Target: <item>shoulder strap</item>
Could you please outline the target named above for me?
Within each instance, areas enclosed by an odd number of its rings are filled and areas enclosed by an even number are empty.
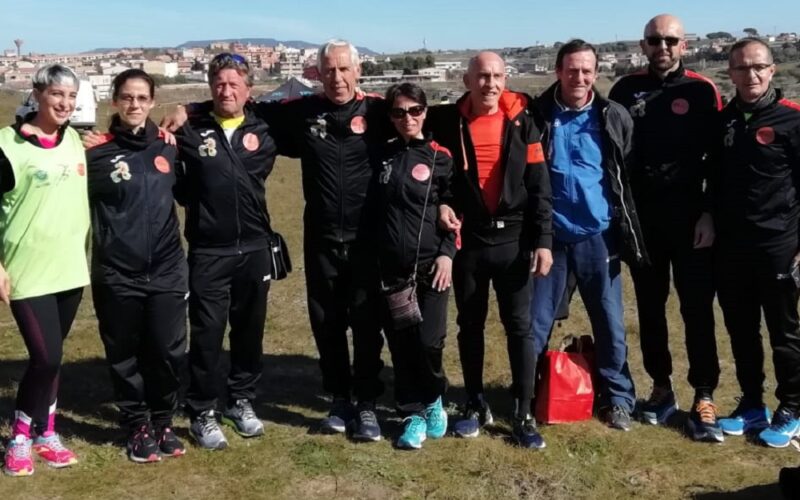
[[[421,238],[424,226],[424,222],[433,179],[435,172],[435,164],[437,153],[436,149],[433,149],[433,155],[430,175],[428,180],[428,184],[426,189],[426,193],[421,214],[421,220],[418,234],[415,260],[413,273],[411,278],[415,281],[417,273],[421,243]]]

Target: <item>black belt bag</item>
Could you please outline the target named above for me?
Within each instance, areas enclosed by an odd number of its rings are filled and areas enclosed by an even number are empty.
[[[287,277],[292,270],[292,266],[288,247],[282,235],[274,231],[270,237],[270,254],[272,266],[272,280],[281,280]]]

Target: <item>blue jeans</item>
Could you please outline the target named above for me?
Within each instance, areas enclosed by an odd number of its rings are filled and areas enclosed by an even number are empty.
[[[531,304],[532,327],[537,358],[541,362],[550,337],[556,312],[564,295],[568,273],[573,272],[577,278],[578,288],[587,311],[593,331],[596,353],[596,361],[601,387],[595,389],[602,405],[619,405],[631,412],[635,404],[635,389],[627,361],[627,349],[624,326],[619,255],[614,252],[615,246],[611,233],[607,231],[575,243],[566,243],[555,240],[553,246],[553,265],[548,276],[533,279],[533,290]]]

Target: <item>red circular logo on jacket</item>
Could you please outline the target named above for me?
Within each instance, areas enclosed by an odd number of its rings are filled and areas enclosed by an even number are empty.
[[[423,182],[428,180],[431,174],[430,169],[427,165],[423,164],[417,164],[411,169],[411,174],[414,179],[418,181]]]
[[[85,176],[86,171],[85,168],[85,164],[83,163],[78,163],[77,167],[76,169],[79,176]]]
[[[756,138],[757,142],[763,145],[767,145],[772,144],[775,140],[775,130],[771,127],[763,127],[758,129],[756,133]]]
[[[684,115],[688,113],[690,106],[687,100],[682,98],[678,98],[673,101],[671,105],[672,112],[677,115]]]
[[[255,134],[251,133],[246,133],[243,138],[243,145],[247,150],[252,152],[257,150],[259,146],[259,142],[258,138]]]
[[[364,116],[356,116],[351,119],[350,126],[351,130],[356,134],[365,134],[367,127],[367,123]]]
[[[154,162],[155,168],[160,172],[166,174],[170,172],[170,166],[169,162],[164,156],[159,155],[155,157]]]

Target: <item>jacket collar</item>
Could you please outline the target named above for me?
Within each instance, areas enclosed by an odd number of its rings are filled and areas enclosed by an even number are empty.
[[[547,122],[551,122],[554,111],[557,106],[557,94],[560,84],[557,80],[541,94],[534,99],[534,104]],[[600,94],[595,87],[593,89],[593,97],[592,103],[602,110],[607,106],[609,101]]]
[[[664,79],[662,80],[657,73],[653,70],[652,66],[648,65],[647,72],[648,76],[658,82],[671,83],[681,78],[685,75],[686,71],[682,61],[680,61],[678,67],[674,70],[668,73]]]
[[[254,104],[252,101],[245,104],[243,110],[245,118],[241,126],[249,125],[257,121],[254,111]],[[214,116],[212,107],[207,113],[200,114],[199,118],[202,122],[203,126],[210,127],[212,123],[215,124],[217,123]]]
[[[782,97],[782,92],[770,83],[767,90],[759,99],[754,102],[750,103],[743,102],[739,97],[738,92],[733,100],[733,102],[738,110],[744,113],[755,113],[771,106],[778,102]]]
[[[155,123],[148,118],[144,127],[136,133],[133,132],[122,124],[117,114],[115,114],[109,127],[109,132],[114,135],[114,140],[127,149],[136,150],[142,150],[147,148],[150,144],[158,139],[159,135],[159,130]]]
[[[579,108],[570,108],[567,104],[563,103],[560,97],[560,83],[557,83],[557,88],[554,94],[555,105],[562,111],[568,111],[581,112],[586,110],[590,108],[594,103],[595,97],[597,94],[593,87],[590,91],[590,95],[589,99],[585,105]]]
[[[528,103],[528,99],[525,94],[511,91],[506,89],[502,93],[498,101],[499,109],[507,119],[511,120],[517,117],[526,107]],[[471,102],[469,98],[470,92],[467,92],[456,102],[457,108],[462,116],[468,119],[475,117],[472,112]]]
[[[409,142],[405,142],[398,134],[387,141],[390,147],[397,148],[402,148],[406,147],[413,148],[422,146],[427,144],[432,141],[432,133],[426,130],[423,134],[423,138],[412,138]]]

